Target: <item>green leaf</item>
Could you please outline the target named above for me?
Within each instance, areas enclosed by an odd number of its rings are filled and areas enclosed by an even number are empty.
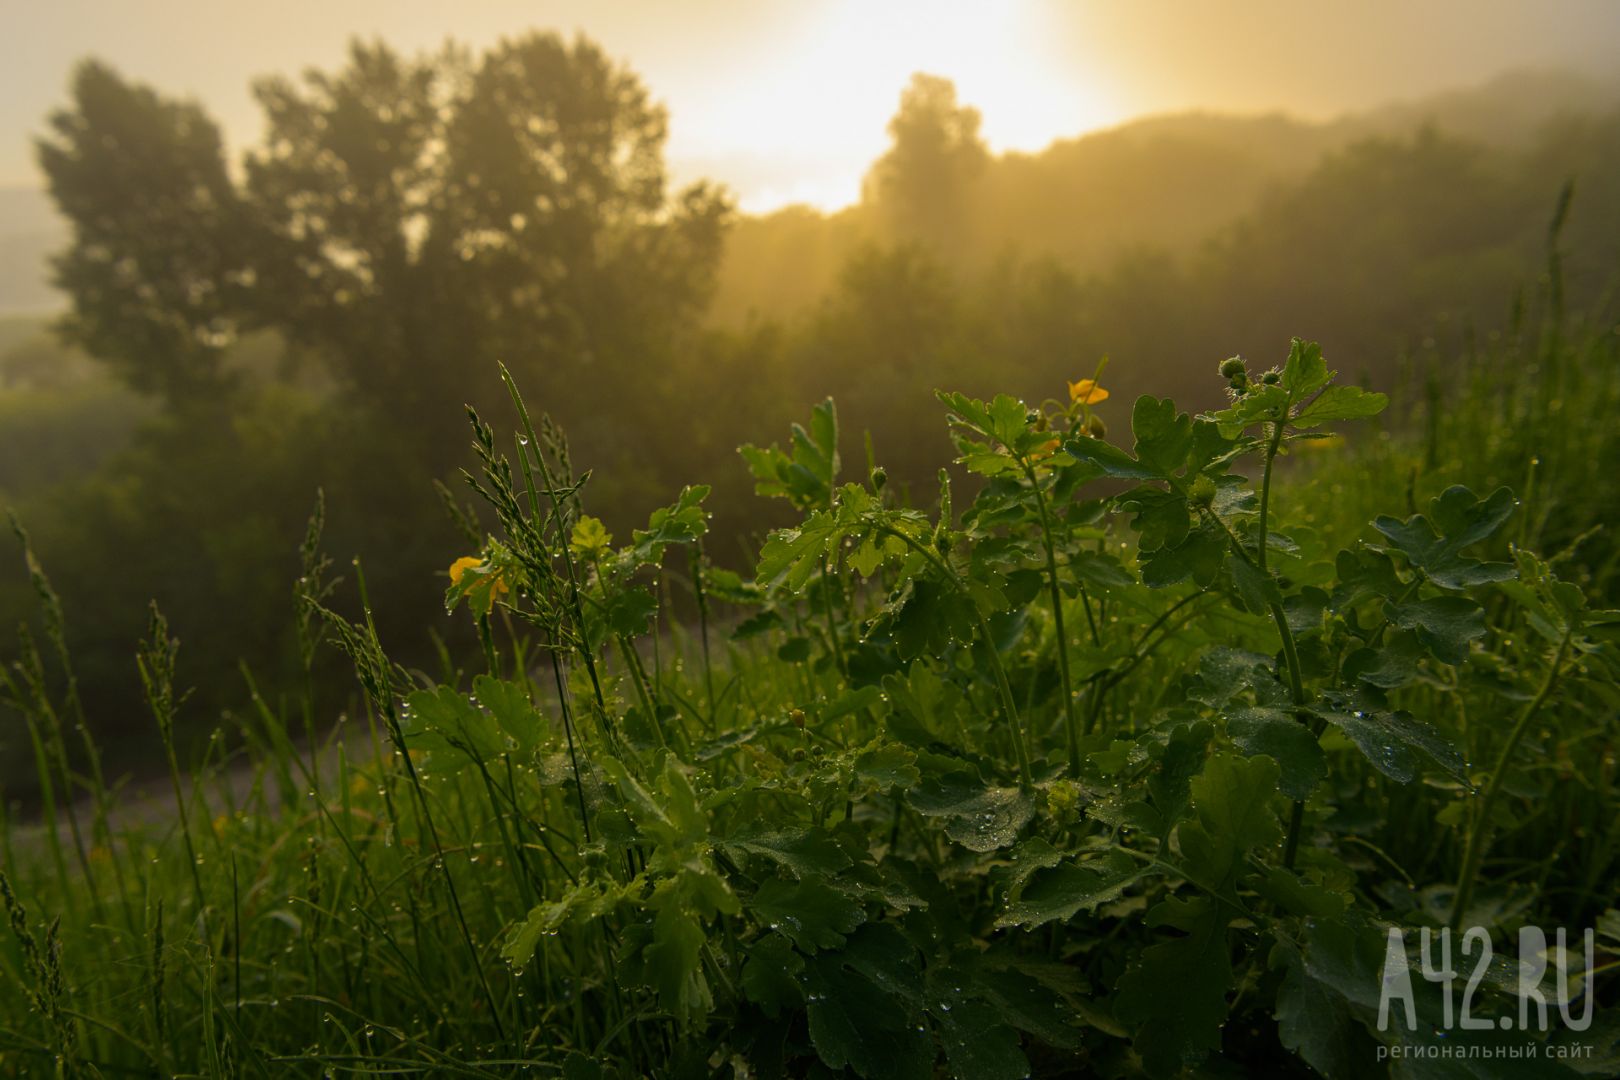
[[[803,993],[797,977],[804,969],[805,961],[782,935],[770,932],[749,946],[740,977],[744,995],[773,1019],[779,1017],[783,1011],[797,1009],[803,1001]]]
[[[1030,1074],[1030,1065],[1022,1050],[1016,1032],[1003,1021],[997,1010],[982,1002],[958,999],[940,1002],[929,1011],[934,1018],[952,1075],[960,1080],[1025,1080]]]
[[[911,806],[924,816],[945,818],[945,834],[970,851],[983,853],[1010,846],[1016,841],[1018,834],[1034,815],[1034,802],[1030,794],[1014,787],[987,787],[965,774],[952,774],[946,777],[927,777],[907,797]]]
[[[870,578],[882,564],[885,558],[885,552],[875,536],[868,535],[848,559],[848,565],[864,578]]]
[[[1414,779],[1418,771],[1418,754],[1422,754],[1452,776],[1463,779],[1466,770],[1462,753],[1438,728],[1405,712],[1391,712],[1367,708],[1352,698],[1335,692],[1323,696],[1323,707],[1312,710],[1347,736],[1376,769],[1397,782],[1406,783]]]
[[[908,584],[899,601],[890,605],[887,621],[893,633],[897,651],[902,660],[910,660],[921,656],[938,657],[955,645],[972,642],[977,626],[972,601],[964,597],[952,586],[925,578],[914,578]]]
[[[702,509],[701,503],[711,490],[707,485],[692,485],[684,488],[674,505],[657,509],[650,516],[647,530],[636,530],[633,534],[633,555],[638,564],[659,565],[666,550],[672,544],[695,542],[707,533],[708,513]]]
[[[1302,408],[1291,420],[1292,427],[1308,428],[1331,422],[1361,419],[1379,414],[1387,407],[1388,399],[1385,394],[1369,392],[1354,386],[1331,386]]]
[[[1382,515],[1372,525],[1430,581],[1441,588],[1456,591],[1483,583],[1509,580],[1515,575],[1514,567],[1505,563],[1486,563],[1460,555],[1464,549],[1493,535],[1511,515],[1516,504],[1510,489],[1500,488],[1482,502],[1467,487],[1453,486],[1430,502],[1430,516],[1414,515],[1404,522]]]
[[[641,951],[644,978],[657,993],[660,1005],[685,1026],[708,1013],[713,1006],[712,996],[700,965],[700,952],[706,938],[703,928],[691,914],[671,899],[660,905],[654,920],[652,940]]]
[[[772,877],[761,884],[751,904],[753,912],[807,953],[843,946],[846,935],[866,921],[866,914],[860,904],[832,888],[819,878],[809,878],[794,884]]]
[[[501,948],[501,956],[515,968],[521,968],[529,962],[542,938],[555,933],[565,925],[576,920],[600,917],[612,909],[622,897],[622,888],[614,882],[586,876],[556,899],[536,905],[522,921],[510,930]]]
[[[840,467],[836,407],[830,398],[813,409],[809,430],[795,423],[791,429],[791,457],[775,445],[765,449],[747,444],[739,449],[756,481],[756,494],[785,498],[802,510],[830,506]]]
[[[659,608],[656,598],[646,589],[639,587],[629,587],[615,593],[607,603],[606,614],[609,628],[616,636],[632,638],[647,634],[652,618]]]
[[[1147,480],[1163,478],[1163,474],[1152,465],[1140,462],[1124,451],[1111,444],[1087,435],[1073,435],[1065,442],[1064,448],[1072,457],[1095,466],[1106,476],[1115,478]]]
[[[1258,894],[1269,899],[1281,909],[1300,915],[1316,918],[1334,918],[1342,914],[1346,905],[1345,896],[1324,886],[1309,884],[1293,872],[1282,867],[1269,867],[1263,875],[1256,875],[1250,881]]]
[[[1252,385],[1248,392],[1227,409],[1213,414],[1208,419],[1215,423],[1221,436],[1227,439],[1234,439],[1246,429],[1258,423],[1278,421],[1284,417],[1291,400],[1288,392],[1282,385]]]
[[[1385,616],[1400,629],[1414,631],[1418,640],[1438,659],[1454,666],[1463,664],[1468,660],[1470,642],[1484,636],[1487,630],[1484,610],[1478,603],[1464,596],[1438,596],[1385,607]]]
[[[1192,444],[1192,418],[1187,414],[1177,412],[1173,401],[1144,395],[1138,398],[1133,408],[1132,425],[1136,442],[1135,449],[1137,459],[1154,470],[1158,476],[1168,476],[1182,469]]]
[[[1222,567],[1226,565],[1229,547],[1226,538],[1216,523],[1206,520],[1188,532],[1179,543],[1157,547],[1141,559],[1142,583],[1151,588],[1162,588],[1190,579],[1205,589],[1218,579]]]
[[[908,790],[920,781],[921,775],[916,765],[916,753],[902,744],[890,742],[873,745],[862,751],[855,759],[854,768],[857,779],[879,791]]]
[[[1245,558],[1233,558],[1229,563],[1236,588],[1239,596],[1248,610],[1257,614],[1263,614],[1269,612],[1273,604],[1280,605],[1282,601],[1281,593],[1274,579],[1268,571],[1263,571]]]
[[[1191,527],[1191,517],[1186,499],[1178,493],[1144,486],[1132,490],[1120,498],[1120,507],[1134,513],[1132,527],[1139,532],[1138,548],[1142,552],[1153,551],[1163,547],[1177,547],[1184,541]]]
[[[495,678],[486,674],[477,676],[473,682],[473,693],[477,700],[491,715],[505,734],[523,751],[532,750],[539,742],[544,731],[544,721],[531,702],[526,689],[517,683]]]
[[[1357,1080],[1367,1075],[1366,1060],[1376,1053],[1370,1040],[1359,1030],[1349,1009],[1341,997],[1306,974],[1303,957],[1291,943],[1283,938],[1274,949],[1271,962],[1273,968],[1282,967],[1286,973],[1278,991],[1275,1015],[1281,1042],[1329,1080]]]
[[[1149,776],[1147,785],[1155,807],[1163,819],[1166,836],[1190,805],[1192,779],[1204,767],[1208,745],[1213,735],[1213,728],[1206,721],[1193,724],[1176,726],[1171,732],[1160,759],[1158,771]]]
[[[753,832],[727,841],[725,845],[728,850],[767,858],[800,879],[832,876],[851,866],[851,861],[826,830],[819,827],[810,826],[784,830]]]
[[[818,512],[808,517],[798,528],[773,531],[762,550],[756,571],[756,581],[762,587],[772,586],[780,582],[790,591],[801,592],[806,582],[820,567],[821,560],[831,545],[843,537],[843,528],[831,512]]]
[[[1226,720],[1227,735],[1246,757],[1263,755],[1277,762],[1280,768],[1279,789],[1294,800],[1305,800],[1328,773],[1326,757],[1316,737],[1307,726],[1285,711],[1268,708],[1245,708],[1231,713]]]
[[[1080,1031],[1072,1024],[1075,1013],[1070,1000],[1085,988],[1070,965],[1027,956],[1007,956],[975,952],[952,960],[969,976],[976,995],[995,1007],[1004,1021],[1054,1047],[1068,1049],[1081,1045]]]
[[[1114,556],[1086,550],[1073,553],[1066,569],[1077,579],[1097,588],[1116,588],[1130,586],[1135,580],[1129,571]]]
[[[1159,871],[1120,852],[1112,852],[1100,858],[1085,862],[1065,861],[1052,868],[1037,870],[997,920],[998,929],[1017,925],[1031,930],[1053,920],[1066,921],[1082,910],[1090,910],[1117,899],[1130,884]]]
[[[1243,865],[1243,855],[1250,849],[1274,844],[1282,834],[1270,801],[1278,789],[1280,766],[1268,757],[1243,758],[1223,752],[1208,757],[1202,772],[1191,780],[1191,797],[1196,819],[1182,822],[1177,835],[1188,877],[1218,895],[1230,889]]]
[[[495,761],[506,749],[506,741],[494,719],[453,687],[441,686],[428,690],[418,690],[407,696],[401,726],[408,748],[425,752],[422,771],[430,775],[453,775],[479,761]]]
[[[1293,401],[1298,401],[1327,385],[1333,375],[1327,368],[1319,344],[1295,338],[1291,341],[1290,352],[1281,374],[1281,384]]]
[[[1187,902],[1172,897],[1149,911],[1148,925],[1173,925],[1187,931],[1186,935],[1145,948],[1119,980],[1114,1001],[1114,1014],[1133,1033],[1133,1045],[1151,1076],[1167,1077],[1201,1061],[1208,1053],[1219,1049],[1228,1009],[1226,995],[1233,979],[1224,925],[1212,900],[1201,897]]]
[[[936,1052],[932,1040],[920,1027],[917,1016],[904,1000],[879,988],[869,977],[846,966],[846,955],[826,952],[812,959],[806,970],[808,993],[807,1018],[811,1042],[822,1062],[834,1071],[848,1068],[867,1080],[932,1080]]]

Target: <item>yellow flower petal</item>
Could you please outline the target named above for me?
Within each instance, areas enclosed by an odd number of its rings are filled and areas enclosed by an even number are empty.
[[[452,585],[459,584],[463,575],[467,570],[480,565],[483,561],[477,556],[464,556],[454,561],[449,569],[449,575]]]
[[[1089,405],[1097,404],[1108,399],[1110,395],[1108,391],[1097,384],[1095,380],[1089,378],[1068,383],[1071,402]]]

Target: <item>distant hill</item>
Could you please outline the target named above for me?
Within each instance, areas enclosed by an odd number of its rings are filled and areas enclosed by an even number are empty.
[[[1602,113],[1620,104],[1620,85],[1557,70],[1509,73],[1481,85],[1318,123],[1283,115],[1233,116],[1198,112],[1148,117],[1080,137],[1056,141],[1040,153],[1010,153],[994,158],[972,197],[971,246],[966,258],[982,266],[1007,253],[1050,256],[1080,275],[1100,272],[1135,252],[1156,251],[1179,257],[1196,251],[1219,231],[1258,206],[1266,194],[1306,176],[1330,153],[1372,137],[1406,137],[1428,125],[1455,137],[1499,147],[1528,147],[1548,125],[1566,117]],[[830,216],[802,206],[742,220],[732,232],[711,317],[720,326],[738,326],[757,316],[790,316],[826,293],[852,250],[884,236],[869,208],[859,204]]]
[[[1434,95],[1417,101],[1390,104],[1345,117],[1334,124],[1336,138],[1347,139],[1406,132],[1429,123],[1450,135],[1498,146],[1522,145],[1536,138],[1548,122],[1562,117],[1605,111],[1620,103],[1620,78],[1602,80],[1568,71],[1535,69],[1508,72],[1478,86]]]

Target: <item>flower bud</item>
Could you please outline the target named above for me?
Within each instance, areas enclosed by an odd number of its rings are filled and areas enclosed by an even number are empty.
[[[1216,491],[1216,485],[1210,477],[1201,473],[1194,481],[1189,492],[1189,500],[1194,506],[1207,507],[1212,504]]]
[[[1107,429],[1106,425],[1100,416],[1093,414],[1089,419],[1086,426],[1087,432],[1091,437],[1099,439],[1105,438],[1107,434]]]
[[[870,479],[873,490],[880,491],[886,486],[887,480],[887,474],[885,469],[880,466],[875,467],[871,470]]]
[[[1219,372],[1222,377],[1235,380],[1240,376],[1246,376],[1246,365],[1242,357],[1236,355],[1221,362]]]

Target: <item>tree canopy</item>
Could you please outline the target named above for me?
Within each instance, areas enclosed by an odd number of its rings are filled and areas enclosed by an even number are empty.
[[[380,43],[355,43],[342,70],[262,80],[254,88],[267,120],[263,143],[247,152],[239,176],[229,165],[217,125],[196,104],[168,100],[99,64],[86,63],[74,78],[72,106],[55,114],[38,150],[55,197],[74,228],[73,243],[57,261],[58,281],[72,299],[69,332],[137,388],[178,404],[223,382],[222,349],[246,329],[273,329],[313,358],[357,401],[423,422],[443,417],[442,401],[464,399],[469,372],[487,373],[500,358],[543,392],[585,362],[615,363],[693,320],[708,299],[730,203],[723,193],[704,184],[670,195],[662,157],[668,117],[636,77],[587,40],[538,33],[503,40],[477,57],[458,45],[412,59]]]

